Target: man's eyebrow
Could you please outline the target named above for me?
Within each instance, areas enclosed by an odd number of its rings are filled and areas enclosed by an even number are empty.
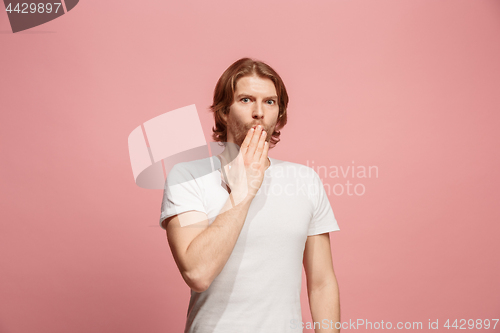
[[[235,97],[238,98],[238,99],[244,97],[255,97],[250,94],[242,93],[239,94]],[[264,99],[277,99],[278,97],[274,95],[274,96],[267,97]]]

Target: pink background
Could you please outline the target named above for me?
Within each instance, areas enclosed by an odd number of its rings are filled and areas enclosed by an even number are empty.
[[[290,96],[289,122],[282,132],[282,142],[270,152],[270,157],[317,166],[378,166],[378,178],[323,178],[325,184],[363,183],[364,195],[329,195],[341,231],[330,234],[334,264],[341,291],[342,321],[366,319],[372,322],[423,322],[439,320],[440,331],[446,319],[485,319],[500,318],[499,220],[500,66],[500,2],[493,0],[436,0],[234,1],[86,1],[55,21],[12,35],[5,11],[0,11],[0,118],[1,136],[0,333],[110,332],[182,332],[190,293],[175,266],[164,232],[158,225],[162,191],[141,189],[134,184],[126,138],[141,123],[170,110],[196,103],[207,142],[210,138],[213,119],[208,110],[216,80],[233,61],[245,56],[261,59],[275,68],[284,80]],[[303,322],[311,321],[304,287]]]

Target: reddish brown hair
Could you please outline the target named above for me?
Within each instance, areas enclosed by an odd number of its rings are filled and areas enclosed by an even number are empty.
[[[213,104],[210,106],[210,110],[214,113],[215,127],[211,128],[213,132],[212,137],[215,142],[227,142],[227,125],[221,115],[229,113],[229,108],[233,103],[237,80],[242,77],[256,75],[262,78],[270,79],[274,83],[278,98],[279,111],[278,118],[275,129],[270,140],[270,148],[273,148],[280,140],[280,130],[284,127],[287,122],[287,115],[288,95],[284,84],[278,73],[268,65],[260,61],[249,58],[243,58],[238,60],[228,67],[219,79],[214,90]]]

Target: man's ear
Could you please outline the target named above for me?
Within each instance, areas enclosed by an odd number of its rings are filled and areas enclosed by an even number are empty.
[[[220,115],[222,119],[223,119],[226,124],[227,124],[227,119],[229,111],[229,108],[227,108],[226,111],[227,113],[222,112]]]

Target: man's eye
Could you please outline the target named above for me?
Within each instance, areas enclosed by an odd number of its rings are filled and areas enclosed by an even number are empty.
[[[268,100],[268,102],[272,102],[268,104],[272,105],[276,103],[274,100],[273,100]]]
[[[248,98],[242,98],[242,101],[245,102],[250,99]]]

